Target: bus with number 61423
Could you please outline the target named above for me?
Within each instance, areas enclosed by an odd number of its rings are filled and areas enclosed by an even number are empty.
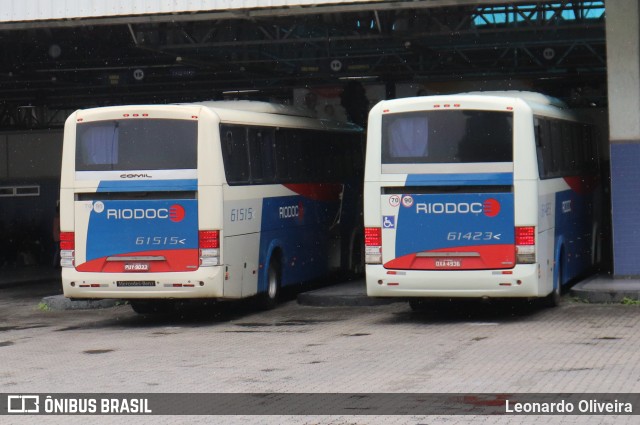
[[[370,112],[368,125],[364,201],[366,276],[367,294],[376,297],[406,297],[415,308],[426,298],[545,298],[552,304],[557,304],[562,288],[571,280],[587,272],[599,263],[602,250],[602,193],[598,149],[593,125],[581,120],[559,100],[538,93],[507,91],[407,98],[380,102]]]

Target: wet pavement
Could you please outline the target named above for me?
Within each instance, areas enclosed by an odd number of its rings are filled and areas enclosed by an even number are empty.
[[[615,278],[608,273],[600,273],[587,278],[573,285],[565,295],[590,303],[633,303],[640,301],[640,279]],[[303,291],[297,295],[298,303],[303,305],[327,307],[334,306],[372,306],[388,304],[399,301],[394,299],[375,298],[367,297],[364,279],[356,279]],[[7,287],[45,281],[60,281],[60,270],[49,267],[33,266],[31,267],[11,267],[0,268],[0,287]],[[60,292],[51,295],[42,300],[53,309],[73,309],[110,307],[116,304],[118,300],[105,300],[101,302],[89,301],[71,301],[64,298]]]

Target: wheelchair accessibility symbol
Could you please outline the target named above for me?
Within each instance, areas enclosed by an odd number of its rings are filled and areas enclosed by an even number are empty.
[[[394,229],[395,227],[395,216],[383,216],[383,228],[388,229]]]

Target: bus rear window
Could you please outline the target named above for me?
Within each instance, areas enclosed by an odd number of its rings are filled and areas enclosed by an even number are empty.
[[[513,116],[512,112],[469,110],[438,110],[384,115],[382,122],[382,164],[411,163],[467,163],[490,162],[511,162],[513,155]]]
[[[81,123],[77,125],[76,146],[76,171],[127,170],[195,169],[197,165],[197,121],[171,119],[127,119]]]

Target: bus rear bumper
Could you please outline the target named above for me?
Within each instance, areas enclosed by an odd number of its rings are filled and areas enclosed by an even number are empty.
[[[224,266],[202,267],[195,271],[191,272],[159,273],[136,273],[120,274],[80,272],[70,268],[62,268],[62,283],[64,296],[69,298],[86,299],[185,299],[208,298],[224,298]]]
[[[518,265],[510,270],[473,270],[439,271],[389,270],[380,265],[366,265],[366,279],[367,295],[374,297],[416,297],[479,298],[485,297],[494,298],[516,298],[539,297],[545,295],[539,292],[538,264]]]

